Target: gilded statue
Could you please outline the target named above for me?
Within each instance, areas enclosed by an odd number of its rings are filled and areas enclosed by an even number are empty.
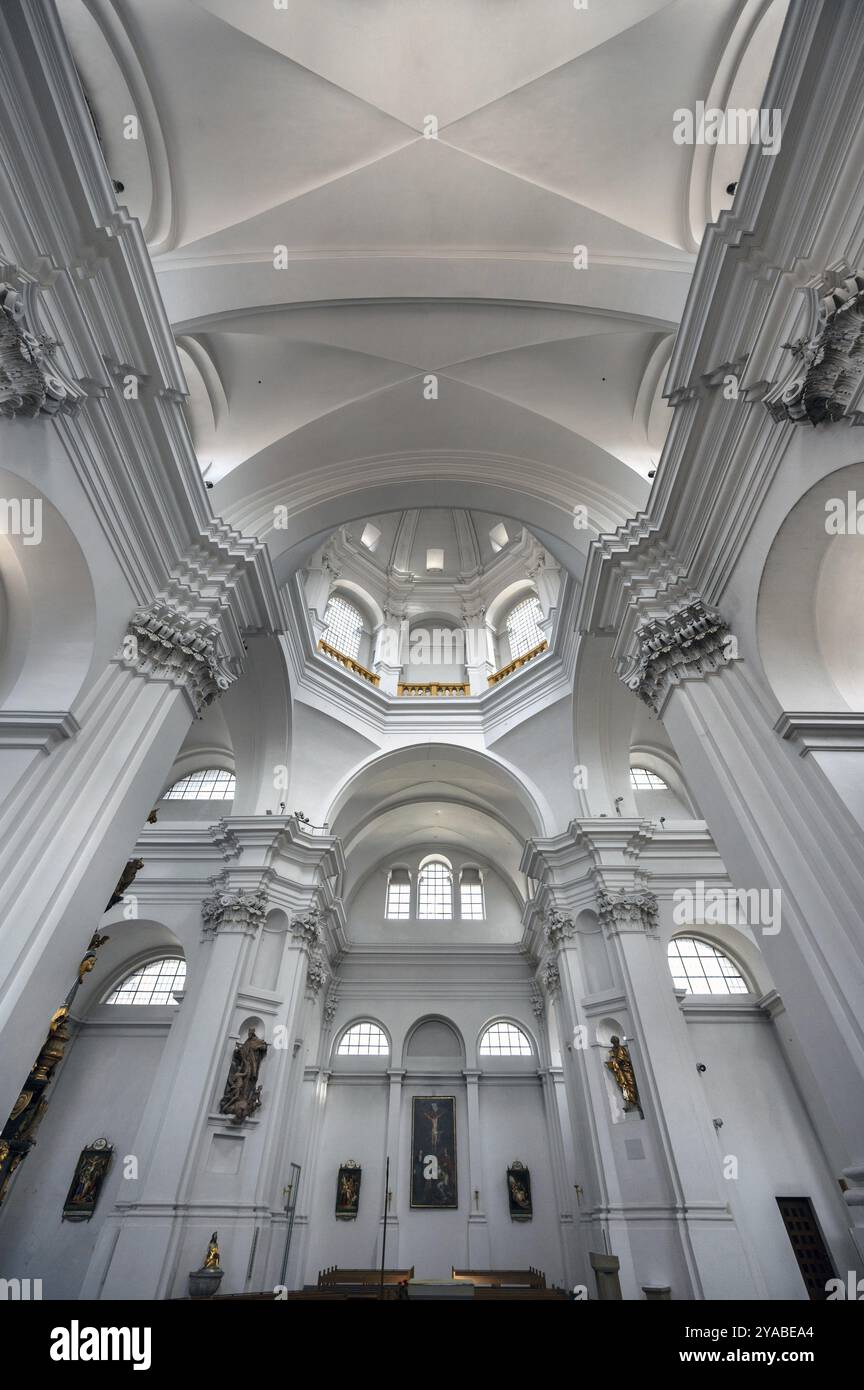
[[[219,1113],[231,1116],[236,1124],[241,1124],[259,1108],[261,1087],[257,1082],[260,1066],[269,1046],[265,1041],[257,1037],[254,1026],[249,1026],[246,1041],[235,1045],[225,1089],[219,1105]]]
[[[628,1047],[620,1039],[618,1035],[611,1035],[609,1054],[605,1064],[612,1074],[623,1097],[625,1111],[636,1110],[644,1118],[639,1096],[634,1070]]]
[[[202,1268],[210,1270],[221,1270],[219,1250],[217,1240],[218,1232],[214,1231],[210,1239]]]

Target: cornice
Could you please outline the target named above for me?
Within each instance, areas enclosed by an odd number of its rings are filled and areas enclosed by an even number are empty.
[[[788,740],[799,746],[800,757],[814,751],[862,751],[864,747],[864,714],[850,711],[784,711],[775,722],[774,729],[784,740]]]

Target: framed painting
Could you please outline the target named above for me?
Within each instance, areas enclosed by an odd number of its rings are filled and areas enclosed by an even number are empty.
[[[414,1096],[412,1100],[412,1125],[410,1207],[418,1209],[441,1210],[457,1209],[458,1203],[455,1111],[455,1098],[443,1096]]]
[[[511,1220],[516,1221],[530,1221],[533,1217],[533,1207],[531,1185],[530,1170],[518,1160],[514,1160],[507,1170],[507,1182],[509,1209]]]
[[[104,1137],[95,1140],[81,1151],[63,1209],[61,1220],[86,1221],[92,1217],[113,1155],[113,1148]]]
[[[339,1169],[338,1173],[335,1212],[336,1218],[342,1220],[353,1220],[357,1218],[359,1207],[359,1196],[362,1173],[361,1167],[354,1160],[347,1160]]]

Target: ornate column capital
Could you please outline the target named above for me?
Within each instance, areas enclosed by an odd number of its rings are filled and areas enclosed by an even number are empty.
[[[629,661],[623,663],[619,673],[623,682],[659,715],[669,689],[683,680],[702,676],[725,665],[730,658],[733,640],[728,626],[720,614],[705,605],[700,598],[695,598],[667,615],[643,621],[635,630],[635,650]]]
[[[536,981],[532,983],[530,992],[532,1013],[539,1019],[543,1017],[545,1010],[545,1004],[543,992]]]
[[[316,998],[321,989],[326,985],[330,978],[330,973],[327,967],[325,955],[320,946],[312,949],[309,953],[306,981],[307,987]]]
[[[289,931],[298,946],[308,951],[311,955],[322,945],[323,933],[318,908],[311,908],[302,916],[298,915],[291,919],[289,926]]]
[[[338,1007],[340,997],[335,979],[331,978],[324,1005],[323,1014],[324,1026],[328,1029],[332,1026],[333,1020]]]
[[[781,345],[792,353],[794,364],[792,375],[765,396],[765,405],[775,420],[809,424],[830,423],[848,416],[855,423],[861,423],[862,415],[859,398],[864,380],[864,275],[853,273],[844,265],[826,273],[819,285],[808,290],[811,302],[811,328],[801,338]]]
[[[658,901],[655,893],[642,889],[630,891],[622,888],[614,895],[602,890],[598,894],[598,913],[602,927],[608,936],[621,932],[640,932],[655,933],[658,928]]]
[[[575,936],[576,930],[572,919],[564,916],[556,907],[548,907],[544,913],[544,932],[549,945],[555,950]]]
[[[554,960],[548,959],[543,968],[543,981],[546,992],[550,996],[559,990],[561,985],[560,973],[558,965]]]
[[[0,418],[28,418],[74,411],[84,397],[84,392],[60,375],[53,360],[58,344],[32,328],[32,305],[27,302],[32,296],[34,283],[15,285],[3,280],[0,284]]]
[[[133,614],[120,654],[122,660],[143,675],[163,679],[174,679],[185,688],[198,718],[214,699],[230,686],[237,677],[235,663],[220,653],[221,635],[219,628],[208,622],[191,618],[161,599]]]
[[[267,894],[263,888],[248,891],[241,888],[230,888],[225,884],[215,887],[215,891],[202,901],[201,909],[205,933],[214,935],[224,929],[244,930],[254,934],[263,923],[267,910]]]

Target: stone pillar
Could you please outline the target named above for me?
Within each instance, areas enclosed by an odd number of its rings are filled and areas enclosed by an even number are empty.
[[[402,1157],[399,1146],[402,1093],[405,1070],[389,1067],[387,1074],[389,1083],[386,1134],[386,1148],[383,1168],[386,1173],[386,1158],[390,1158],[389,1190],[392,1195],[388,1209],[387,1224],[387,1238],[385,1255],[388,1268],[396,1268],[399,1264],[399,1175],[402,1170]],[[385,1205],[387,1193],[382,1186],[380,1203],[381,1213],[379,1225],[378,1260],[381,1256]]]
[[[171,1030],[135,1143],[141,1174],[102,1231],[81,1296],[150,1299],[183,1296],[188,1263],[202,1236],[222,1223],[223,1293],[243,1291],[256,1227],[263,1236],[256,1246],[253,1279],[263,1289],[278,1283],[285,1233],[283,1192],[291,1161],[303,1162],[306,1138],[297,1123],[297,1104],[306,1063],[305,1034],[317,1025],[318,997],[329,976],[327,934],[313,899],[340,867],[337,843],[328,837],[308,835],[293,818],[235,817],[229,822],[233,856],[202,905],[204,929],[199,948],[190,961],[186,998]],[[260,1068],[261,1106],[240,1123],[219,1111],[235,1043],[241,1041],[250,1022],[269,1046]],[[259,930],[269,909],[281,911],[286,924],[276,987],[268,990],[251,983]]]
[[[135,614],[118,655],[92,687],[78,711],[79,732],[38,763],[4,809],[0,847],[0,889],[5,905],[0,931],[0,952],[4,961],[19,963],[0,986],[0,1044],[5,1059],[0,1087],[0,1110],[6,1114],[42,1040],[46,1023],[66,993],[88,939],[97,925],[191,722],[235,679],[240,660],[223,658],[220,629],[160,600]]]
[[[774,728],[774,715],[747,662],[737,658],[737,643],[723,619],[697,599],[657,620],[645,620],[619,638],[621,678],[661,717],[736,889],[760,897],[758,919],[746,918],[754,931],[809,1066],[820,1108],[830,1116],[831,1134],[821,1127],[826,1146],[849,1185],[846,1197],[858,1245],[864,1258],[864,961],[861,930],[864,877],[859,827],[841,798],[833,793],[812,758],[799,756]]]
[[[485,1195],[482,1188],[484,1170],[482,1148],[482,1136],[479,1095],[480,1071],[465,1070],[468,1125],[468,1167],[469,1189],[468,1244],[469,1267],[479,1269],[489,1268],[491,1263],[490,1237],[485,1209]],[[475,1202],[475,1191],[479,1193],[479,1203]]]

